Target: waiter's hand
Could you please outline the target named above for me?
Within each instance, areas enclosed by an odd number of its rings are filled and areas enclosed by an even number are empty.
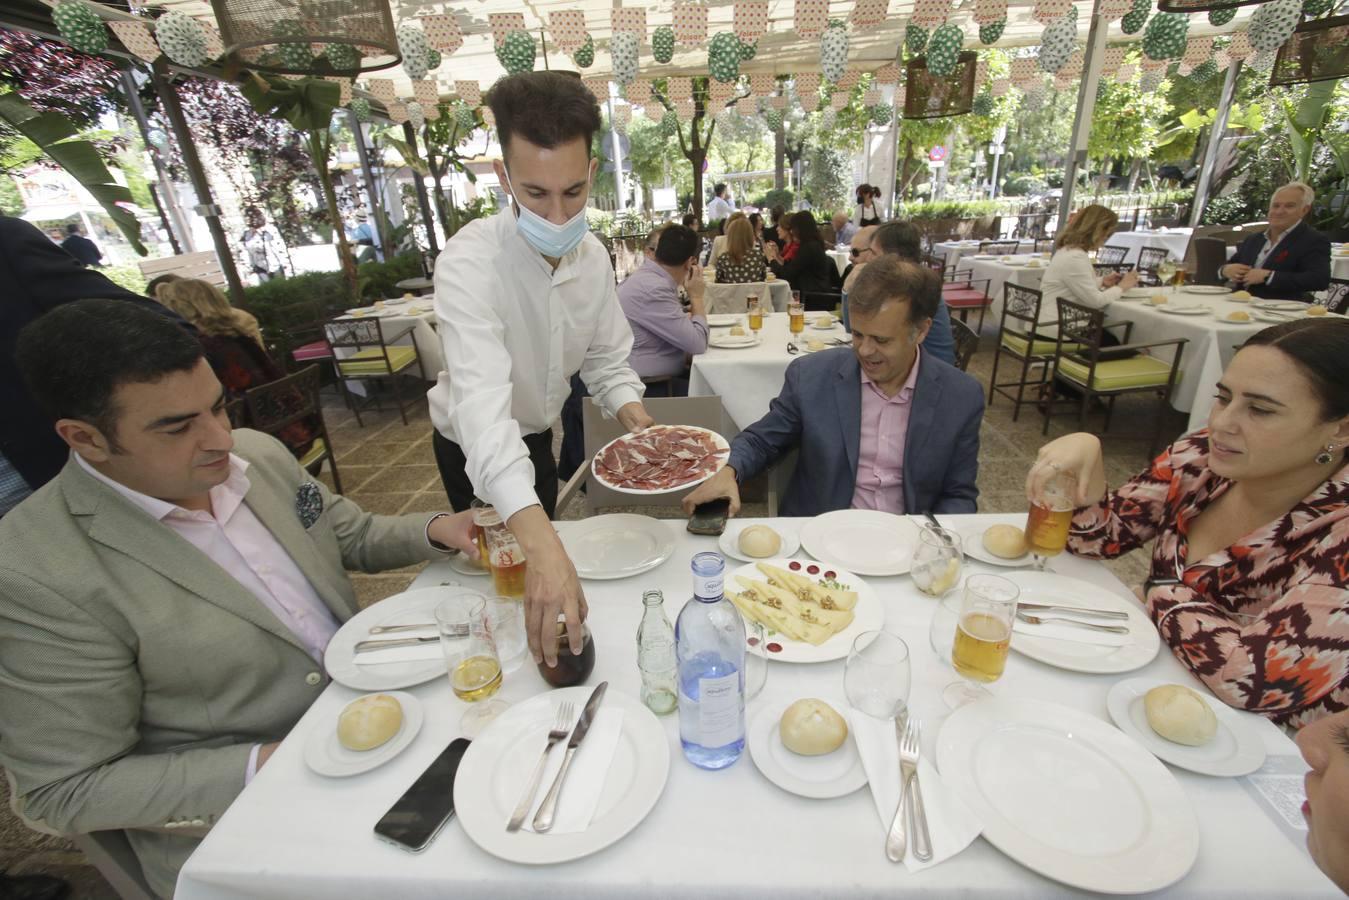
[[[525,612],[526,633],[531,654],[536,663],[542,661],[551,667],[557,664],[556,628],[559,613],[564,615],[572,653],[579,655],[583,648],[584,636],[581,626],[588,614],[588,608],[574,567],[541,506],[534,505],[515,513],[507,523],[526,555]]]
[[[633,433],[639,432],[655,424],[655,420],[649,415],[640,401],[633,401],[622,406],[617,413],[618,420],[628,432]]]
[[[1244,274],[1243,283],[1249,286],[1262,284],[1266,282],[1271,274],[1271,271],[1263,268],[1251,268]]]

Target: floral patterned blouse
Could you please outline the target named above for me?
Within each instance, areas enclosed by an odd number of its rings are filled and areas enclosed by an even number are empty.
[[[1295,728],[1349,707],[1349,465],[1345,465],[1283,517],[1249,533],[1230,546],[1200,560],[1187,560],[1190,523],[1234,483],[1213,473],[1208,466],[1208,434],[1206,430],[1182,438],[1156,458],[1150,468],[1106,496],[1101,503],[1075,512],[1068,549],[1078,555],[1095,558],[1116,558],[1155,537],[1145,608],[1175,655],[1220,698],[1233,707],[1256,712]]]
[[[766,262],[761,249],[757,246],[749,252],[743,262],[736,264],[729,252],[724,252],[717,258],[715,270],[717,284],[733,284],[763,282],[765,278]]]

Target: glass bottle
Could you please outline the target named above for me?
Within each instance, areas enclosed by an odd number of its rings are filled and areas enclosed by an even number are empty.
[[[664,598],[660,590],[650,590],[643,593],[644,613],[637,632],[638,663],[642,681],[641,701],[657,715],[667,715],[677,708],[677,667],[673,627],[663,609]]]
[[[745,747],[745,723],[743,667],[746,637],[742,617],[723,593],[724,559],[715,552],[696,553],[691,562],[695,592],[680,612],[676,622],[675,635],[679,685],[678,702],[681,746],[688,761],[704,769],[720,769],[735,763]]]

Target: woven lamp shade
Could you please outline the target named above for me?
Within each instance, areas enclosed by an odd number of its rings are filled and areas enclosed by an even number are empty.
[[[389,0],[228,0],[210,0],[228,54],[250,69],[281,74],[350,76],[392,67],[401,61]],[[336,67],[329,56],[336,59],[346,67]]]
[[[903,115],[904,119],[927,119],[966,114],[972,110],[975,88],[977,53],[965,50],[960,55],[954,71],[947,76],[936,76],[927,71],[925,57],[914,58],[908,63]]]
[[[1259,4],[1268,0],[1158,0],[1157,9],[1162,12],[1189,13],[1214,10],[1229,7],[1235,7]]]
[[[1349,77],[1349,14],[1335,17],[1305,22],[1298,26],[1292,37],[1280,48],[1271,73],[1270,86],[1278,86]]]

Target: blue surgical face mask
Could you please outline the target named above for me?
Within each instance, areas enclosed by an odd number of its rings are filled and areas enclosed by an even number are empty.
[[[588,230],[585,207],[563,225],[555,224],[526,208],[516,195],[508,173],[506,179],[517,209],[517,228],[524,239],[545,257],[559,258],[575,248],[584,238]]]

